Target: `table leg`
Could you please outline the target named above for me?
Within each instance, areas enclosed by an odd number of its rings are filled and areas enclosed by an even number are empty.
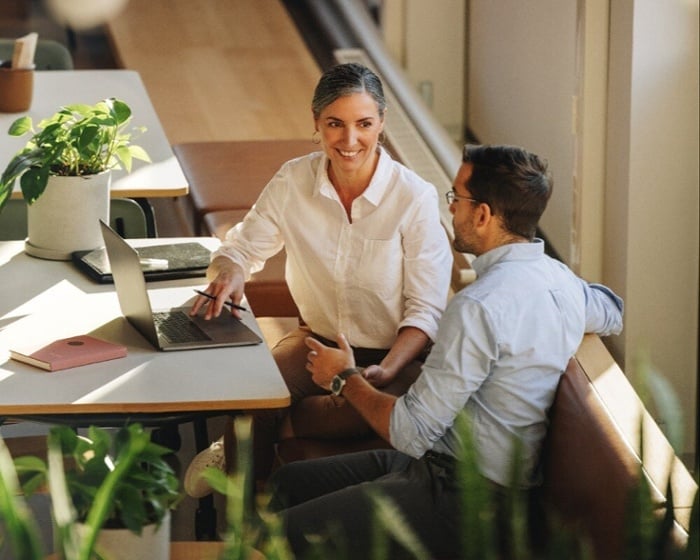
[[[151,433],[151,439],[153,442],[168,448],[175,452],[179,451],[181,444],[181,437],[179,431],[179,424],[166,424],[156,428]]]
[[[199,506],[195,513],[195,537],[197,541],[212,541],[217,539],[216,531],[217,521],[217,513],[214,504],[213,495],[209,495],[199,499]],[[198,453],[209,447],[209,442],[206,416],[193,420],[196,452]]]

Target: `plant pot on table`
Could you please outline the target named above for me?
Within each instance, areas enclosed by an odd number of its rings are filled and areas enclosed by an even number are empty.
[[[107,171],[99,174],[80,176],[50,176],[46,188],[41,197],[32,204],[27,206],[28,230],[28,237],[25,243],[26,254],[41,258],[55,260],[71,260],[71,252],[101,248],[104,244],[99,224],[99,219],[109,224],[109,205],[111,172]]]

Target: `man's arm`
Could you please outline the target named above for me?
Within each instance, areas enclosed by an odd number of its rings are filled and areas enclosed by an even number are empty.
[[[604,336],[621,333],[623,326],[623,322],[624,304],[622,299],[611,290],[605,286],[600,284],[588,284],[582,280],[586,302],[586,332],[598,334]]]
[[[379,436],[390,443],[390,419],[397,397],[380,391],[374,388],[360,373],[349,377],[346,381],[342,394],[362,416]]]
[[[389,433],[390,417],[396,400],[395,396],[383,393],[374,388],[360,372],[347,378],[342,394],[372,427],[378,435],[387,441],[390,441]],[[311,337],[306,338],[306,343],[310,350],[308,357],[307,368],[311,373],[315,383],[324,388],[330,390],[332,378],[343,370],[355,367],[354,356],[345,336],[341,334],[337,340],[339,347],[338,349],[328,347]]]

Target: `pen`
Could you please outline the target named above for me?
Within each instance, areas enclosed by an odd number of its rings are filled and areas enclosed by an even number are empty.
[[[244,307],[234,303],[230,301],[225,301],[224,304],[225,305],[229,306],[242,311],[248,311],[248,309]],[[213,296],[205,292],[195,289],[194,291],[198,294],[207,298],[211,300],[217,299]]]

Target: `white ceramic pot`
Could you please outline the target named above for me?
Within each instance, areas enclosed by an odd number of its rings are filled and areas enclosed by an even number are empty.
[[[105,560],[170,560],[170,549],[171,517],[169,511],[160,526],[152,525],[144,527],[141,536],[137,535],[126,529],[102,529],[99,534],[96,545],[96,551],[100,553]]]
[[[111,172],[94,175],[77,177],[50,176],[45,192],[32,204],[27,206],[28,229],[28,237],[25,243],[25,251],[32,256],[54,260],[70,260],[73,251],[98,249],[104,245],[99,224],[100,219],[109,224],[109,205]]]

